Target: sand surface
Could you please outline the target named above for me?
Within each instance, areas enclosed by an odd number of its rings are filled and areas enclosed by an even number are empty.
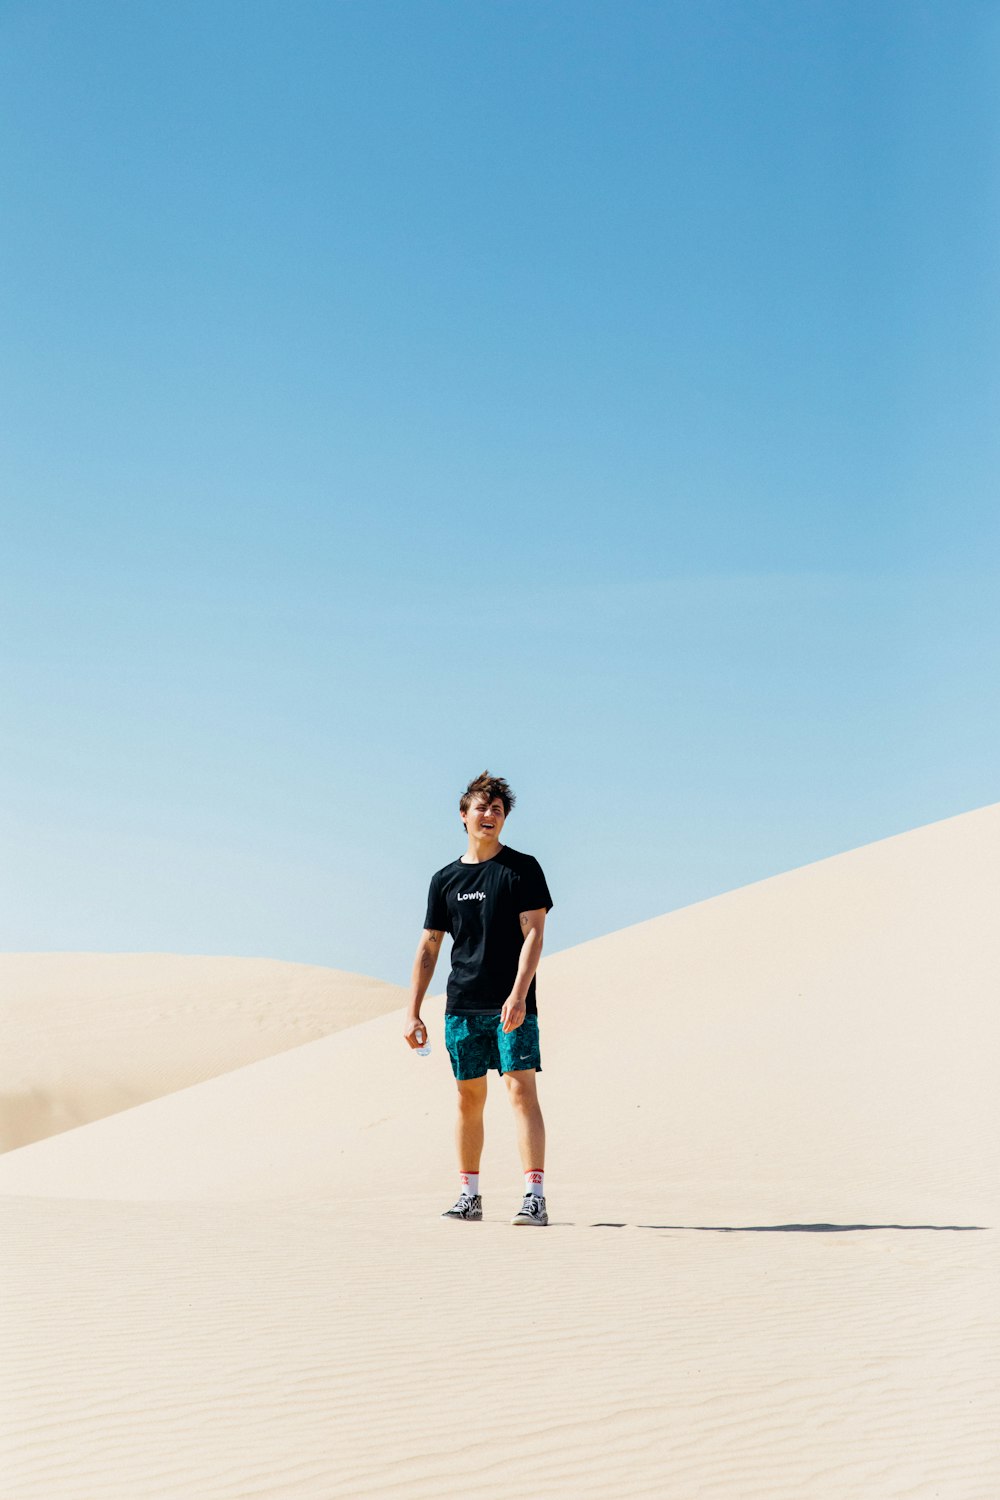
[[[263,959],[152,954],[8,953],[0,955],[0,1149],[5,1151],[95,1120],[399,1007],[407,997],[398,987],[360,975],[316,966]]]
[[[401,1012],[386,1014],[4,1156],[0,1168],[7,1301],[2,1496],[17,1500],[107,1496],[236,1497],[638,1496],[743,1500],[996,1499],[1000,1494],[1000,1254],[998,1244],[997,974],[1000,970],[1000,808],[989,808],[846,854],[546,958],[540,978],[550,1229],[511,1230],[521,1182],[502,1083],[490,1085],[482,1226],[447,1223],[437,1215],[453,1198],[450,1073],[440,1040],[441,1000],[426,1006],[435,1052],[422,1061],[401,1045]]]

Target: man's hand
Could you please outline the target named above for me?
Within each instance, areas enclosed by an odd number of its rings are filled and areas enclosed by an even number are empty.
[[[526,1004],[524,1000],[517,1001],[512,994],[507,999],[501,1009],[500,1018],[503,1032],[507,1033],[520,1027],[525,1018],[526,1010]]]
[[[404,1038],[412,1050],[422,1046],[427,1039],[427,1029],[421,1018],[409,1018],[404,1034]]]

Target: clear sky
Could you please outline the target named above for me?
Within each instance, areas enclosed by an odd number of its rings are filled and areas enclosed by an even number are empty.
[[[324,963],[404,982],[421,925],[428,875],[464,849],[456,798],[484,766],[509,777],[519,797],[506,840],[540,857],[555,897],[548,942],[557,949],[741,884],[999,798],[1000,6],[969,1],[532,3],[161,0],[7,0],[0,8],[3,527],[0,553],[3,947],[246,954]]]

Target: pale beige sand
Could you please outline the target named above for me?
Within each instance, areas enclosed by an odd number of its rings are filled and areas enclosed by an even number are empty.
[[[1000,864],[1000,808],[990,808],[827,861],[546,959],[541,984],[552,1228],[538,1233],[508,1227],[520,1182],[501,1084],[490,1101],[483,1226],[450,1224],[435,1217],[452,1197],[450,1080],[432,1005],[433,1056],[422,1062],[402,1047],[400,1014],[385,1016],[7,1156],[0,1163],[13,1296],[7,1316],[10,1435],[0,1493],[15,1500],[102,1496],[246,1497],[667,1496],[685,1500],[896,1500],[994,1500],[1000,1495],[997,1061]]]
[[[0,953],[0,1151],[5,1151],[109,1115],[401,1006],[406,993],[379,980],[318,966],[259,959],[158,954]]]

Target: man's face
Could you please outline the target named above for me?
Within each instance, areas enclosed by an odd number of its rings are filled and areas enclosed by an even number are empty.
[[[472,835],[478,838],[498,838],[504,824],[505,816],[502,800],[498,797],[490,801],[482,794],[474,798],[464,816],[467,830]]]

